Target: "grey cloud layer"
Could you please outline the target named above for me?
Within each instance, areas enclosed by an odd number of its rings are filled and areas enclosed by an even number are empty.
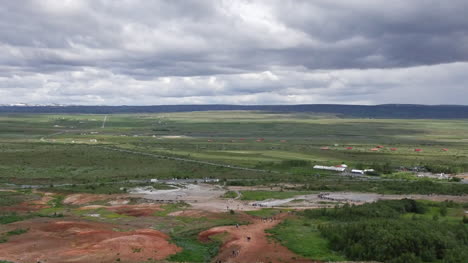
[[[188,1],[124,1],[44,0],[40,1],[4,1],[0,8],[0,103],[28,102],[33,103],[122,104],[227,103],[248,104],[291,103],[421,103],[438,104],[449,103],[468,104],[464,98],[468,55],[468,20],[465,13],[468,8],[468,1],[386,1],[364,0],[333,1],[327,0],[305,1]]]

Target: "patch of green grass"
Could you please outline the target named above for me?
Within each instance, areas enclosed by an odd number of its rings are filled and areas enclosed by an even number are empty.
[[[95,184],[89,183],[91,184],[81,185],[62,186],[54,187],[47,187],[40,189],[47,192],[70,193],[83,193],[104,194],[111,194],[126,193],[127,187],[131,187],[133,184],[111,184],[99,183]]]
[[[233,191],[228,191],[221,197],[226,198],[237,198],[238,196],[237,192]]]
[[[11,206],[30,200],[31,200],[37,197],[37,195],[31,193],[26,191],[13,191],[15,192],[7,191],[0,191],[0,207]]]
[[[11,206],[19,203],[23,201],[22,196],[21,194],[14,193],[10,192],[6,192],[0,191],[0,207],[5,206]]]
[[[59,208],[63,207],[63,201],[65,198],[66,197],[62,195],[58,195],[56,196],[51,200],[47,203],[47,204],[53,208]]]
[[[174,212],[188,208],[190,205],[186,203],[182,202],[178,203],[172,204],[166,204],[161,206],[161,208],[164,210],[160,211],[157,211],[153,214],[156,216],[166,216],[171,213]]]
[[[52,215],[63,214],[65,212],[65,208],[61,207],[49,207],[51,208],[46,208],[39,210],[36,214],[40,215],[41,216],[48,216]]]
[[[10,214],[6,214],[0,215],[0,224],[8,224],[19,221],[22,221],[31,217],[31,215],[21,215],[14,213],[8,213]]]
[[[429,220],[431,219],[438,218],[438,221],[448,223],[458,223],[462,221],[464,214],[464,208],[460,207],[449,208],[444,208],[440,206],[429,206],[426,212],[422,214],[410,213],[403,214],[401,218],[408,219],[415,219],[413,220],[425,219]],[[446,209],[446,215],[441,211],[444,209]],[[432,201],[430,204],[435,205]]]
[[[244,200],[254,200],[259,201],[269,199],[284,199],[291,198],[295,196],[300,195],[311,194],[311,192],[309,191],[241,191],[242,196],[241,199]]]
[[[239,220],[237,215],[232,215],[228,213],[224,213],[220,218],[192,217],[177,216],[171,217],[160,217],[157,224],[154,225],[154,228],[167,233],[171,236],[171,240],[178,246],[183,248],[184,250],[172,256],[167,260],[178,262],[209,262],[217,253],[223,237],[222,235],[218,236],[212,241],[205,243],[198,241],[198,235],[199,233],[213,227],[219,226],[241,224],[247,223]]]
[[[260,217],[270,217],[279,214],[281,210],[276,209],[272,208],[265,208],[258,210],[246,211],[245,213],[253,216]]]
[[[275,227],[266,232],[273,234],[273,238],[279,241],[280,243],[299,255],[315,260],[330,261],[345,261],[346,259],[344,256],[329,249],[329,243],[325,238],[321,237],[320,233],[317,229],[317,225],[323,223],[319,221],[314,221],[297,218],[290,219],[287,219]]]
[[[215,240],[205,243],[198,241],[198,233],[209,228],[220,225],[230,225],[237,221],[227,220],[215,220],[204,218],[199,218],[177,217],[178,221],[184,224],[174,228],[175,231],[173,233],[171,239],[176,245],[183,248],[182,251],[168,258],[169,261],[180,262],[210,262],[212,258],[216,255],[221,244],[220,240]]]
[[[175,262],[210,262],[213,257],[217,254],[220,244],[219,242],[202,243],[195,238],[197,237],[172,237],[172,241],[178,246],[183,248],[183,251],[169,257],[168,260]]]
[[[6,233],[7,236],[20,235],[28,232],[29,231],[29,227],[28,229],[17,229],[10,231]]]
[[[104,209],[99,209],[97,213],[101,215],[99,216],[106,219],[112,219],[127,218],[132,217],[127,215],[115,213]]]

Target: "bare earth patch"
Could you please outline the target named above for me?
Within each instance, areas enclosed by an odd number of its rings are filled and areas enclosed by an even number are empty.
[[[263,221],[260,219],[254,219],[251,224],[237,227],[235,226],[226,226],[216,227],[200,233],[199,236],[199,241],[208,241],[212,236],[220,234],[228,235],[228,239],[222,246],[219,253],[214,261],[228,262],[232,263],[237,262],[270,262],[274,263],[278,262],[321,262],[302,258],[277,242],[269,238],[269,234],[264,231],[273,227],[281,222],[281,217],[277,217],[277,219],[272,221]]]
[[[16,262],[43,262],[54,263],[73,262],[78,263],[101,262],[116,262],[119,258],[121,262],[140,262],[150,259],[161,260],[182,250],[174,244],[168,242],[169,237],[165,233],[150,229],[142,229],[124,232],[114,231],[113,225],[101,223],[80,221],[45,221],[33,220],[15,223],[16,227],[30,229],[27,233],[10,238],[8,242],[0,244],[0,259]]]

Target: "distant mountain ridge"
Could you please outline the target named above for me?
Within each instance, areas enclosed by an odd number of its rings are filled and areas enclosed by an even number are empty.
[[[52,105],[31,106],[27,105],[0,105],[0,113],[71,113],[94,114],[133,113],[157,113],[201,111],[218,111],[241,110],[253,110],[275,112],[305,112],[328,113],[336,114],[342,117],[378,118],[429,119],[468,119],[468,106],[462,105],[428,105],[406,104],[363,105],[318,104],[286,105],[231,105],[220,104],[216,105],[166,105],[144,106],[106,106]]]

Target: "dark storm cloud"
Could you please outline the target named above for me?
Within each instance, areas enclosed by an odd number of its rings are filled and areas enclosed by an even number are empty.
[[[376,103],[399,102],[430,103],[468,103],[457,95],[463,91],[459,85],[468,79],[462,72],[467,68],[468,50],[468,21],[464,11],[468,9],[468,1],[386,1],[364,0],[332,1],[328,0],[224,1],[210,1],[76,0],[6,1],[0,6],[0,103],[20,102],[47,103],[117,104],[206,103]],[[417,91],[409,98],[397,95],[403,90],[420,91],[423,86],[426,94],[439,94],[440,86],[452,91],[435,99],[427,97],[427,102],[417,100]],[[28,89],[29,93],[14,94],[17,89]]]

